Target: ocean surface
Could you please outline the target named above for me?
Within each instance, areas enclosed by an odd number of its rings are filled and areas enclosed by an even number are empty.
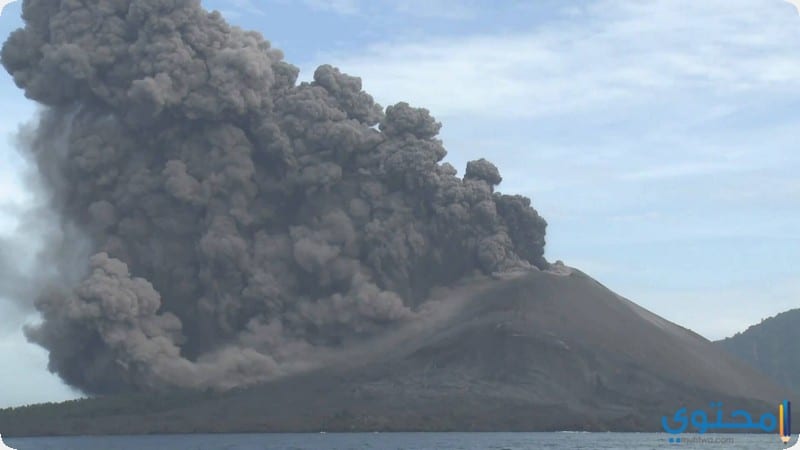
[[[777,434],[746,435],[742,434],[707,434],[703,435],[689,434],[681,435],[682,442],[669,442],[670,435],[662,433],[597,433],[558,432],[554,433],[384,433],[272,434],[182,435],[167,435],[100,437],[5,438],[7,444],[18,450],[365,450],[515,450],[542,449],[578,449],[607,450],[628,449],[639,450],[662,449],[688,450],[693,449],[758,450],[784,449]]]

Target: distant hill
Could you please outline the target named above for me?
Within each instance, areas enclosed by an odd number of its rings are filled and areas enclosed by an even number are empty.
[[[759,324],[751,326],[745,331],[717,342],[720,346],[749,363],[771,377],[776,382],[792,389],[796,392],[800,392],[800,309],[794,309],[764,320]]]
[[[154,433],[175,432],[446,430],[660,430],[660,416],[673,414],[680,406],[707,408],[710,401],[722,401],[727,405],[756,412],[770,411],[787,393],[753,369],[695,333],[667,321],[618,296],[582,272],[557,273],[535,271],[509,278],[477,280],[449,290],[425,323],[416,323],[358,349],[349,348],[326,368],[255,387],[223,393],[172,392],[161,395],[135,394],[0,411],[0,434],[9,435]]]

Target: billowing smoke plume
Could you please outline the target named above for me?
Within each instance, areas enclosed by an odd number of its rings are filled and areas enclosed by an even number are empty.
[[[92,249],[85,275],[78,283],[52,283],[35,301],[44,323],[28,331],[28,338],[50,350],[50,368],[73,386],[95,393],[180,387],[221,388],[245,385],[280,375],[295,356],[310,350],[340,347],[371,336],[397,323],[416,319],[430,289],[471,274],[548,266],[543,257],[546,224],[524,197],[495,193],[501,177],[496,167],[484,159],[470,162],[462,179],[444,159],[446,152],[437,136],[440,126],[428,112],[401,102],[384,110],[362,89],[360,80],[327,65],[317,68],[313,82],[296,84],[298,69],[282,60],[282,54],[256,33],[229,26],[218,13],[204,11],[197,0],[25,0],[23,7],[24,28],[14,32],[2,48],[2,64],[28,96],[46,107],[24,149],[35,162],[62,226],[81,230]],[[58,273],[74,273],[76,267],[56,266]]]

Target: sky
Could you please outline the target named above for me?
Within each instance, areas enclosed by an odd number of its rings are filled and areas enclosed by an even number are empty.
[[[800,17],[795,7],[782,0],[556,0],[495,2],[490,0],[202,0],[206,8],[219,10],[232,24],[259,31],[301,69],[301,80],[310,80],[317,65],[328,63],[362,79],[365,90],[384,106],[401,101],[428,108],[443,125],[441,136],[449,153],[446,159],[462,173],[467,161],[485,156],[498,166],[504,178],[499,191],[526,195],[549,224],[546,257],[582,269],[616,292],[670,320],[712,339],[727,337],[777,313],[800,306],[800,190],[798,136],[800,121]],[[47,370],[47,352],[24,341],[20,327],[38,319],[28,309],[0,299],[0,360],[6,362],[0,375],[0,407],[78,397]],[[20,126],[33,118],[37,106],[26,100],[4,70],[0,75],[0,237],[27,233],[31,246],[19,250],[19,270],[24,270],[36,248],[36,233],[20,226],[20,215],[35,202],[24,183],[30,169],[15,150],[14,137]],[[21,24],[19,1],[6,7],[0,16],[0,41]]]

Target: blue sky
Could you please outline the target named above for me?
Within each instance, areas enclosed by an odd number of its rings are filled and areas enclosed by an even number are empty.
[[[512,1],[426,0],[392,1],[340,0],[204,0],[206,7],[219,10],[234,24],[261,31],[309,79],[315,67],[327,62],[363,79],[364,87],[384,106],[402,101],[429,108],[444,125],[441,135],[449,152],[447,160],[462,171],[466,161],[484,156],[497,164],[504,177],[502,192],[526,194],[549,223],[547,257],[582,269],[620,294],[711,339],[723,338],[777,313],[800,305],[800,176],[800,151],[800,17],[794,7],[781,0],[577,0]],[[0,301],[0,360],[21,362],[0,376],[0,406],[76,396],[46,372],[46,352],[24,342],[19,327],[34,318],[28,310]],[[26,166],[13,149],[13,132],[35,111],[3,71],[0,81],[0,234],[19,233],[17,215],[33,201],[22,184]],[[18,3],[8,6],[0,17],[0,40],[20,24]],[[19,250],[21,268],[35,245],[35,234],[30,234],[31,247]]]

